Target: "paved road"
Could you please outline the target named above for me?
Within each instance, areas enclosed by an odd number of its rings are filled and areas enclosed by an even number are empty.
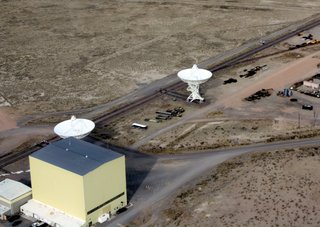
[[[230,148],[215,150],[210,150],[200,153],[169,155],[148,155],[133,151],[121,148],[112,148],[126,155],[126,159],[128,183],[129,200],[135,205],[111,221],[99,226],[118,226],[121,224],[126,224],[135,217],[138,213],[159,202],[167,198],[184,185],[200,176],[205,174],[214,167],[226,160],[245,153],[269,151],[279,149],[285,149],[312,146],[320,146],[320,141],[319,137],[314,139],[294,140],[263,144],[258,144],[234,148]],[[104,146],[102,143],[92,140],[91,142]]]

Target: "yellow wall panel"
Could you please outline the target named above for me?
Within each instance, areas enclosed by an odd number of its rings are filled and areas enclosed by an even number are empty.
[[[74,216],[86,221],[95,223],[100,215],[111,212],[112,214],[115,213],[117,208],[119,209],[127,204],[126,184],[125,161],[125,157],[123,156],[105,163],[83,176],[74,173],[48,163],[34,157],[29,156],[33,196],[34,199],[63,211],[70,215]]]
[[[92,209],[106,201],[123,192],[124,192],[126,197],[126,188],[125,165],[125,160],[124,156],[116,159],[102,165],[93,171],[90,172],[84,176],[84,182],[85,202],[86,210],[88,211]]]
[[[31,177],[33,196],[34,199],[59,209],[71,215],[79,218],[85,220],[86,216],[83,185],[83,177],[76,174],[40,160],[29,156]]]

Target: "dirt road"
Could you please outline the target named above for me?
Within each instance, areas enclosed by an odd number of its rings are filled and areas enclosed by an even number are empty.
[[[0,132],[5,131],[10,129],[15,128],[17,127],[16,122],[16,121],[15,117],[11,114],[10,115],[10,111],[3,107],[1,108],[0,109]]]
[[[196,154],[166,155],[161,155],[155,156],[129,152],[122,149],[122,153],[128,154],[127,163],[129,171],[135,169],[135,171],[141,172],[146,171],[143,179],[140,179],[140,184],[136,191],[130,200],[134,205],[134,206],[108,223],[100,226],[118,226],[121,224],[128,224],[138,213],[159,202],[166,199],[169,196],[175,193],[178,189],[187,184],[197,177],[203,174],[208,170],[228,159],[245,153],[269,151],[278,149],[302,147],[315,146],[320,145],[319,139],[307,139],[305,140],[296,140],[273,143],[265,144],[259,144],[235,148],[223,149]]]
[[[318,71],[317,65],[320,63],[320,60],[315,56],[318,56],[320,52],[316,52],[315,54],[308,56],[284,66],[283,67],[264,74],[264,78],[260,80],[250,84],[244,87],[238,87],[237,89],[230,91],[225,91],[221,97],[218,97],[218,101],[207,106],[195,112],[185,116],[179,121],[145,137],[132,145],[131,148],[133,149],[137,149],[144,144],[164,133],[168,132],[176,127],[196,118],[202,117],[206,114],[215,110],[224,108],[241,106],[242,100],[246,97],[261,89],[265,88],[269,88],[282,89],[289,85],[302,80],[310,77]]]

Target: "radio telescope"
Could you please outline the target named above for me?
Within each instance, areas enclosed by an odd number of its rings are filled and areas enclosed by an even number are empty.
[[[187,101],[192,102],[195,100],[200,100],[201,103],[204,99],[204,98],[200,96],[199,89],[200,84],[204,83],[212,77],[212,73],[210,71],[203,69],[199,69],[195,63],[191,69],[185,69],[178,72],[178,77],[184,82],[188,84],[187,92],[188,91],[192,92],[191,93],[187,99]]]
[[[73,137],[79,139],[81,139],[88,135],[94,128],[95,127],[95,123],[90,120],[78,118],[80,119],[78,119],[74,116],[72,116],[71,119],[62,122],[58,124],[54,127],[54,131],[59,137],[64,138]]]

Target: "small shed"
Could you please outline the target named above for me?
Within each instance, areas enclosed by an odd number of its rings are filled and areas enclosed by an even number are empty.
[[[0,218],[5,220],[6,216],[10,216],[16,214],[20,212],[20,207],[28,201],[32,197],[32,193],[31,188],[17,181],[15,181],[10,179],[6,179],[0,182]]]

